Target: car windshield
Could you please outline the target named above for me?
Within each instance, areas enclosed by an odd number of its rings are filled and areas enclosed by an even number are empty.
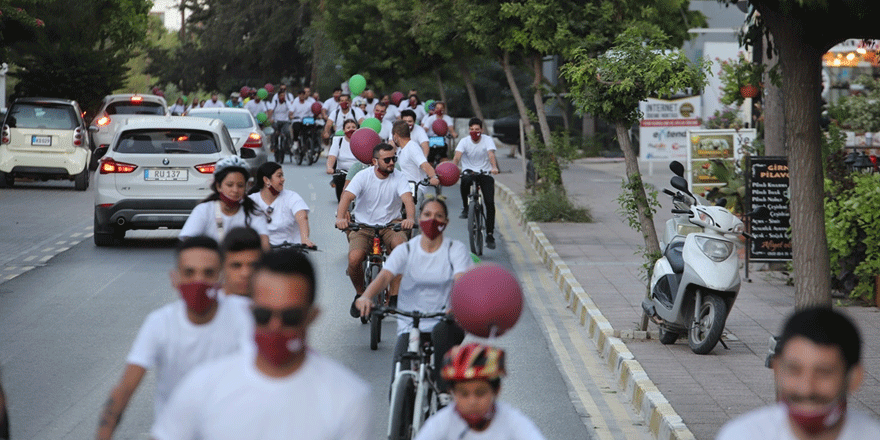
[[[56,105],[50,104],[39,104],[24,103],[20,104],[14,104],[6,120],[6,124],[11,128],[35,128],[69,130],[76,128],[78,125],[76,113],[73,107],[69,105],[60,104]]]
[[[114,150],[121,153],[138,154],[210,154],[220,152],[219,146],[212,133],[204,131],[173,129],[171,130],[142,130],[130,131],[122,133]]]
[[[250,128],[254,126],[250,115],[242,112],[197,112],[195,113],[190,113],[189,116],[195,117],[219,119],[230,129],[241,129]]]
[[[165,108],[159,103],[143,101],[120,101],[111,103],[110,103],[104,111],[109,115],[113,115],[117,114],[126,115],[165,115]]]

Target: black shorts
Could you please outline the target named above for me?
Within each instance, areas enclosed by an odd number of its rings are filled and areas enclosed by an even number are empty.
[[[448,148],[445,146],[438,146],[429,148],[429,153],[427,158],[427,162],[432,164],[441,159],[448,159]]]

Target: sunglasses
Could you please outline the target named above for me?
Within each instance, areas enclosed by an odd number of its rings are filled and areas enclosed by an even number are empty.
[[[390,156],[392,157],[387,157],[382,159],[382,160],[385,164],[389,164],[393,162],[397,163],[396,162],[398,158],[396,157],[398,156]]]
[[[272,222],[272,218],[271,215],[274,211],[274,207],[273,206],[269,206],[266,211],[266,223],[269,224]]]
[[[288,327],[296,327],[302,325],[305,321],[307,317],[308,309],[307,307],[301,308],[290,308],[282,310],[275,310],[263,307],[253,307],[252,312],[256,324],[260,326],[268,325],[274,315],[279,315],[283,326]]]

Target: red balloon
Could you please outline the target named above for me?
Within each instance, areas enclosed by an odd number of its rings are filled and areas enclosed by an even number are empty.
[[[442,119],[437,118],[432,124],[432,129],[436,136],[445,136],[448,132],[448,124]]]
[[[516,278],[503,266],[489,263],[476,266],[464,273],[454,284],[450,299],[451,310],[458,324],[465,330],[474,335],[481,337],[500,336],[515,325],[522,312],[523,304],[522,290]]]
[[[394,105],[399,106],[400,103],[404,96],[402,92],[398,91],[392,92],[391,99]]]
[[[458,182],[460,175],[460,169],[452,162],[449,161],[438,164],[435,170],[442,186],[452,186]]]
[[[358,160],[366,164],[372,164],[373,150],[375,146],[382,142],[376,131],[370,128],[365,127],[359,129],[351,136],[350,147],[353,154]]]
[[[268,93],[273,93],[274,91],[274,85],[270,83],[266,83],[263,88],[267,90]]]
[[[240,90],[240,96],[243,98],[248,96],[250,92],[250,88],[247,86],[243,86]]]
[[[311,110],[314,115],[317,115],[321,114],[323,107],[321,103],[319,102],[314,102],[311,106]]]

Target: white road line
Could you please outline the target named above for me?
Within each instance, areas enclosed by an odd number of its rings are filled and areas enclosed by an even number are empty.
[[[47,255],[49,256],[45,256],[40,259],[41,262],[45,262],[52,258],[55,255]]]
[[[78,237],[83,234],[81,233],[74,233],[70,236],[73,237]]]
[[[36,256],[30,256],[26,258],[23,260],[28,262],[31,261],[32,261],[38,257]]]
[[[10,280],[18,276],[20,274],[12,274],[5,277],[5,280]]]
[[[49,247],[42,250],[44,251],[41,252],[47,253],[51,252],[55,249],[51,247]]]
[[[66,241],[60,241],[55,243],[57,245],[63,245],[67,243]]]

